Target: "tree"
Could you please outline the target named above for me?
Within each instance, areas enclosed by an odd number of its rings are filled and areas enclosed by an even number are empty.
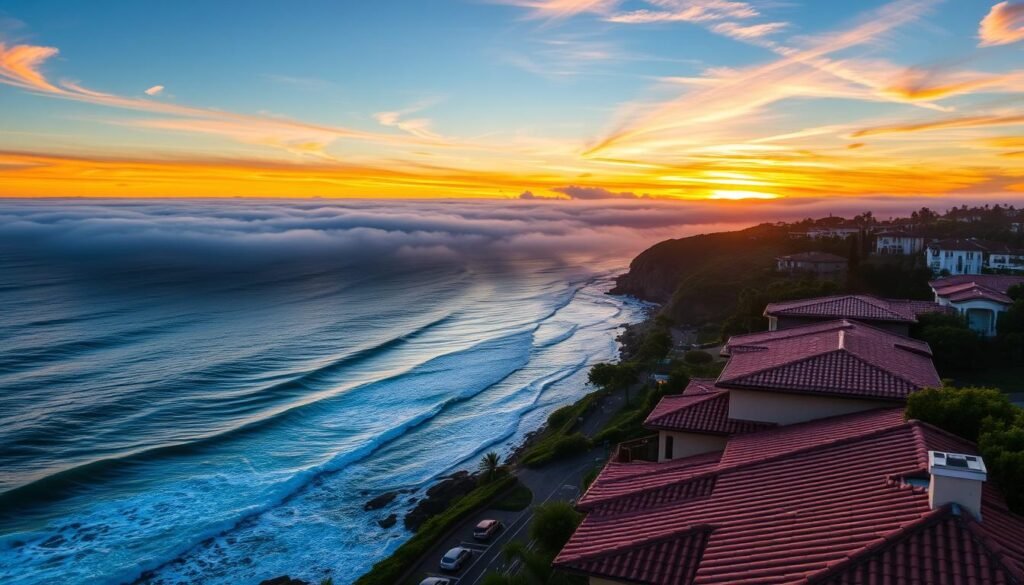
[[[638,373],[638,366],[630,361],[617,364],[602,363],[594,364],[588,374],[588,382],[607,391],[626,390],[626,403],[630,402],[629,387],[635,383]]]
[[[1012,405],[1004,394],[998,390],[987,388],[961,388],[945,387],[938,389],[928,389],[913,394],[909,397],[906,413],[907,418],[918,419],[970,440],[976,440],[992,481],[1002,491],[1011,510],[1018,514],[1024,513],[1024,490],[1019,489],[1024,483],[1024,410]]]
[[[714,360],[714,356],[706,351],[698,350],[690,350],[685,353],[683,358],[686,363],[693,364],[706,364],[711,362]]]
[[[535,508],[533,521],[530,528],[530,536],[537,542],[539,551],[555,555],[566,544],[581,521],[581,515],[575,511],[571,505],[566,502],[559,501],[542,504]]]
[[[942,374],[973,369],[983,366],[984,356],[984,349],[982,340],[977,333],[970,329],[964,319],[957,315],[934,313],[919,316],[918,321],[912,332],[913,336],[927,342],[931,348],[936,366]]]
[[[966,439],[977,442],[987,418],[989,423],[1012,423],[1015,415],[1014,408],[1005,394],[998,389],[973,387],[965,388],[944,387],[923,390],[910,395],[905,414],[906,419],[918,419],[932,424]]]
[[[485,454],[481,459],[479,467],[484,477],[485,481],[489,482],[495,478],[500,467],[500,455],[496,452],[492,451]]]

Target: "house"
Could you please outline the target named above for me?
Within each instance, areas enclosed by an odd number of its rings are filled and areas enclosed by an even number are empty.
[[[556,568],[588,577],[591,585],[791,584],[930,583],[1019,583],[1024,581],[1024,518],[1009,512],[998,490],[986,482],[987,471],[975,445],[920,421],[904,421],[902,408],[885,408],[729,436],[724,449],[659,463],[608,463],[576,505],[586,516],[554,561]]]
[[[682,394],[663,397],[644,422],[645,428],[657,432],[657,436],[621,444],[616,455],[618,462],[642,459],[665,461],[723,449],[730,435],[819,418],[902,404],[910,393],[922,388],[941,385],[927,344],[856,321],[840,320],[801,326],[779,331],[732,336],[721,351],[730,358],[718,379],[693,379]]]
[[[994,336],[997,332],[998,316],[1009,308],[1014,302],[1007,294],[1011,287],[1024,284],[1024,276],[998,275],[962,275],[942,278],[928,282],[935,296],[935,302],[951,308],[966,318],[970,328],[984,336]]]
[[[778,271],[793,274],[800,273],[813,274],[824,277],[837,277],[845,274],[847,267],[847,258],[828,253],[813,251],[781,256],[776,258],[776,266]]]
[[[886,231],[878,234],[876,238],[876,243],[875,250],[878,255],[910,255],[920,253],[924,248],[925,241],[924,237],[907,232],[899,231]]]
[[[910,325],[917,323],[917,317],[923,313],[952,312],[949,308],[932,301],[924,301],[897,299],[889,299],[866,295],[847,294],[774,303],[768,304],[763,314],[768,319],[770,332],[822,321],[841,319],[855,319],[903,335],[908,335]]]
[[[1012,249],[1005,243],[970,238],[945,240],[929,244],[925,252],[927,264],[935,274],[959,275],[964,274],[982,274],[985,270],[1004,271],[1024,271],[1024,251]]]

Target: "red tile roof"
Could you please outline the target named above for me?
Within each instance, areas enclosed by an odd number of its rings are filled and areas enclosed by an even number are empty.
[[[1024,519],[1010,513],[994,488],[985,484],[980,524],[951,505],[930,510],[927,491],[902,480],[926,474],[928,449],[976,453],[973,445],[917,421],[903,422],[894,409],[843,416],[733,437],[729,442],[744,441],[745,457],[721,460],[713,470],[695,457],[682,466],[694,472],[658,490],[680,489],[681,498],[656,497],[646,481],[652,470],[616,479],[619,484],[637,483],[634,494],[620,486],[619,497],[589,506],[590,512],[554,562],[560,568],[615,580],[656,585],[812,583],[1024,583]],[[648,502],[624,507],[622,502],[639,495]],[[679,468],[677,461],[654,465]]]
[[[937,296],[945,298],[950,301],[957,302],[979,299],[1010,305],[1013,301],[1006,293],[1012,286],[1024,284],[1024,276],[994,275],[959,275],[939,279],[929,282],[929,284]]]
[[[708,380],[692,380],[682,395],[673,395],[663,397],[644,421],[644,427],[651,429],[724,435],[748,432],[770,427],[771,424],[729,418],[729,398],[727,390],[707,386]]]
[[[722,352],[731,357],[717,381],[718,387],[832,395],[889,400],[904,400],[912,391],[941,384],[931,359],[931,351],[926,343],[896,334],[854,320],[839,320],[776,331],[734,336],[728,341]]]
[[[779,316],[813,318],[828,318],[833,319],[848,318],[872,321],[915,323],[919,314],[931,312],[942,312],[948,309],[930,301],[922,301],[881,298],[869,295],[838,295],[774,303],[769,303],[764,312],[765,316]]]

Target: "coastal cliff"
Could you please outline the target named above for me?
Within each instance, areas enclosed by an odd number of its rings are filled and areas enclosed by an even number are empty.
[[[774,267],[774,258],[787,251],[787,237],[784,229],[769,225],[762,225],[738,231],[714,233],[663,241],[647,249],[632,261],[628,272],[618,277],[611,294],[625,294],[663,305],[662,313],[678,323],[698,324],[711,321],[720,321],[730,313],[736,304],[736,297],[741,290],[758,282]]]

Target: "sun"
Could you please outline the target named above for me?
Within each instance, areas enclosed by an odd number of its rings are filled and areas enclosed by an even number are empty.
[[[756,191],[742,190],[714,190],[708,198],[715,200],[733,200],[756,199],[766,200],[771,199],[777,199],[782,196],[774,193]]]

